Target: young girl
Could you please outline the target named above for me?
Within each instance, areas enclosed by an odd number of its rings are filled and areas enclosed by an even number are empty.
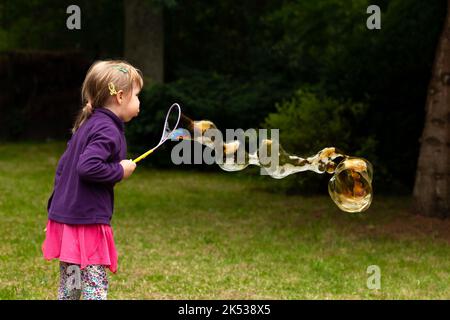
[[[107,299],[108,282],[105,267],[115,273],[117,269],[117,255],[110,223],[113,214],[114,196],[113,188],[116,183],[129,177],[137,166],[130,160],[124,160],[126,156],[126,143],[124,133],[124,123],[139,115],[139,103],[138,94],[144,84],[140,71],[124,61],[100,61],[93,64],[87,74],[82,87],[82,98],[84,105],[77,118],[72,130],[73,134],[57,166],[53,192],[48,202],[48,220],[46,230],[46,237],[42,247],[44,257],[48,260],[60,258],[60,280],[58,299],[79,299],[82,295],[84,299]]]

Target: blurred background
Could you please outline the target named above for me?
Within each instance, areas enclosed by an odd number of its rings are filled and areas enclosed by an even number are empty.
[[[412,194],[420,146],[419,141],[424,125],[426,97],[438,41],[445,20],[446,2],[437,0],[428,1],[408,0],[375,1],[359,0],[346,1],[330,0],[310,1],[248,0],[186,1],[182,0],[112,1],[0,0],[0,140],[5,141],[41,141],[70,139],[70,127],[80,107],[80,88],[88,67],[97,59],[124,58],[144,72],[146,82],[141,98],[141,115],[128,125],[126,131],[130,152],[138,154],[158,141],[166,110],[174,102],[179,102],[191,119],[210,119],[222,130],[229,128],[279,128],[281,143],[288,152],[305,157],[310,156],[327,146],[334,146],[351,155],[362,156],[373,163],[375,169],[374,190],[381,193]],[[316,192],[323,189],[329,177],[319,178],[315,173],[290,176],[277,184],[275,190],[287,193]],[[144,164],[159,167],[174,167],[169,160],[171,144],[167,144],[156,157],[148,158]],[[368,30],[365,23],[370,15],[365,11],[371,3],[381,8],[381,29]],[[67,13],[67,8],[74,4],[80,8],[82,28],[70,30],[65,24],[73,12]],[[189,166],[195,170],[221,170],[214,166]]]

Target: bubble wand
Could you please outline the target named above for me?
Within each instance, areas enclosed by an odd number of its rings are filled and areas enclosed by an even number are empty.
[[[155,147],[149,150],[132,161],[136,163],[144,159],[149,155],[152,153],[168,139],[177,128],[178,125],[181,117],[181,108],[178,103],[174,103],[169,109],[166,115],[165,122],[163,130],[160,141],[159,142]],[[172,130],[170,128],[168,122],[169,116],[174,108],[178,109],[178,115],[176,123]]]

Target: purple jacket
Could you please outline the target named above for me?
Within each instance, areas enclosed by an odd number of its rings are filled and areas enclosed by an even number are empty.
[[[67,148],[58,162],[54,183],[54,190],[48,202],[48,218],[61,223],[70,224],[110,224],[114,206],[114,195],[113,186],[123,178],[123,169],[119,162],[126,158],[126,142],[124,134],[124,123],[110,110],[103,108],[97,108],[88,120],[76,131],[67,144]]]

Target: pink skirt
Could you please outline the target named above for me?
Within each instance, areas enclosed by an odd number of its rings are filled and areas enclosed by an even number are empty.
[[[46,237],[42,246],[44,258],[48,260],[59,258],[60,261],[69,263],[78,264],[82,270],[89,265],[103,265],[108,266],[111,271],[115,273],[117,270],[117,254],[114,242],[112,228],[108,225],[101,224],[83,225],[72,225],[59,223],[52,220],[48,220],[46,230]]]

